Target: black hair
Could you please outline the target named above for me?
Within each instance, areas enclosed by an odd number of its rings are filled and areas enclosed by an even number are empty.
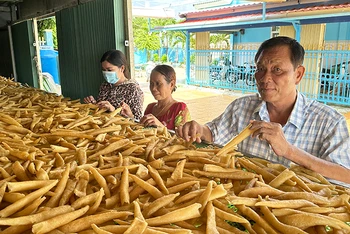
[[[125,68],[123,73],[126,78],[129,79],[131,78],[128,64],[126,57],[123,52],[122,52],[119,50],[109,50],[103,54],[100,61],[101,63],[105,61],[109,62],[109,63],[118,67],[121,67],[123,64]]]
[[[263,51],[278,46],[288,46],[290,50],[290,59],[293,65],[293,66],[295,70],[298,66],[303,64],[305,52],[303,47],[301,46],[299,42],[292,38],[291,38],[284,36],[279,36],[267,40],[262,43],[259,48],[256,54],[254,60],[256,64],[259,57]]]
[[[169,66],[170,65],[160,64],[162,65],[157,65],[154,69],[153,67],[152,74],[155,71],[161,74],[165,77],[165,79],[168,84],[173,80],[175,81],[175,85],[173,90],[172,91],[172,92],[176,91],[176,73],[173,67]]]

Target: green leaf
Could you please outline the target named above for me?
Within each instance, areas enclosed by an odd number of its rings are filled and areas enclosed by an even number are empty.
[[[53,40],[54,48],[57,49],[57,44],[58,46],[57,39],[56,21],[55,17],[52,17],[37,21],[38,31],[39,37],[41,37],[41,39],[44,35],[44,30],[48,29],[52,30]]]
[[[226,220],[224,221],[226,222],[230,225],[242,231],[246,231],[245,227],[241,224],[239,223]]]
[[[183,32],[177,31],[166,31],[160,32],[156,31],[152,32],[149,30],[157,26],[162,26],[175,24],[177,23],[176,19],[158,19],[138,17],[134,17],[132,22],[133,26],[133,30],[135,47],[140,50],[147,50],[147,60],[152,60],[151,51],[158,50],[162,47],[166,48],[173,47],[181,45],[182,50],[185,46],[186,42],[186,36]],[[191,34],[190,41],[191,48],[194,48],[195,44],[194,34]]]
[[[235,205],[231,204],[229,204],[227,205],[229,209],[231,209],[235,212],[239,211],[238,210],[238,209]]]

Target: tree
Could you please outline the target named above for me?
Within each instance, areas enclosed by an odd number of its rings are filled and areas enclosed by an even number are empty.
[[[56,22],[55,17],[52,17],[37,21],[38,30],[38,34],[40,38],[43,38],[44,36],[44,30],[48,29],[52,30],[53,38],[54,49],[58,49],[57,39]]]
[[[151,60],[151,51],[153,50],[157,50],[161,47],[158,36],[157,34],[149,31],[148,21],[147,18],[138,17],[134,17],[133,20],[133,24],[134,40],[135,46],[137,49],[142,50],[146,49],[147,53],[147,60]]]
[[[171,31],[167,31],[161,32],[157,31],[151,32],[150,29],[159,26],[171,25],[176,23],[176,19],[162,18],[151,19],[147,18],[139,17],[134,17],[133,20],[134,42],[136,48],[141,50],[146,49],[147,51],[147,59],[150,60],[151,58],[151,50],[160,50],[163,46],[166,50],[166,55],[170,44],[171,46],[174,40],[175,41],[180,32]],[[185,41],[185,36],[183,35],[184,39],[182,44],[184,45]],[[159,59],[161,56],[159,53]]]
[[[161,46],[165,48],[165,52],[167,56],[168,54],[168,50],[169,46],[172,42],[173,41],[175,36],[174,35],[175,32],[173,31],[165,31],[163,32],[159,32],[160,42],[161,42]],[[171,18],[158,18],[154,19],[151,19],[151,27],[162,26],[171,25],[176,23],[176,20]],[[167,57],[168,59],[168,56]]]
[[[161,62],[163,63],[167,62],[168,58],[166,54],[163,54],[161,58]]]
[[[179,44],[181,44],[181,48],[183,49],[185,48],[186,38],[186,34],[184,32],[180,31],[175,31],[173,37],[174,35],[174,41],[173,39],[172,47],[176,47]],[[194,33],[190,33],[190,48],[193,49],[195,48],[195,35]]]
[[[228,34],[211,34],[210,37],[210,43],[211,47],[218,48],[228,48],[230,44],[230,35]]]
[[[167,18],[157,18],[155,19],[151,19],[151,27],[153,28],[157,26],[162,26],[171,25],[176,23],[176,21],[175,19]],[[162,31],[164,32],[159,32],[161,41],[162,41],[162,46],[167,47],[169,46],[169,42],[173,41],[171,40],[174,36],[174,32],[170,31]]]
[[[152,55],[152,61],[156,62],[159,61],[159,55],[155,53],[155,54]]]
[[[175,46],[181,45],[181,48],[184,49],[186,40],[186,34],[181,31],[175,31],[173,35],[174,36],[174,40],[172,42],[172,47],[177,47]]]
[[[195,49],[196,45],[196,41],[195,34],[190,34],[190,47],[191,49]]]

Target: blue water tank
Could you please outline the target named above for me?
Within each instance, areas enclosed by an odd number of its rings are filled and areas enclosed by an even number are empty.
[[[50,73],[53,77],[56,84],[60,84],[59,71],[59,65],[58,56],[58,52],[52,49],[41,49],[40,52],[42,68],[42,72],[46,72]]]

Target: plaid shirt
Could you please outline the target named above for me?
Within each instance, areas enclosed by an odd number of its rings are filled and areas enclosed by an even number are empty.
[[[286,140],[295,146],[309,153],[322,159],[342,165],[347,168],[350,168],[350,139],[346,121],[343,115],[331,108],[314,100],[309,99],[298,91],[297,100],[287,123],[283,126],[283,130]],[[224,145],[247,126],[250,120],[260,120],[270,122],[266,102],[262,101],[258,94],[254,94],[234,100],[226,109],[223,113],[212,121],[206,124],[212,132],[214,144]],[[248,156],[255,156],[267,159],[267,160],[285,165],[290,166],[291,161],[283,157],[278,157],[266,141],[261,141],[257,138],[249,137],[237,146],[239,151]]]

